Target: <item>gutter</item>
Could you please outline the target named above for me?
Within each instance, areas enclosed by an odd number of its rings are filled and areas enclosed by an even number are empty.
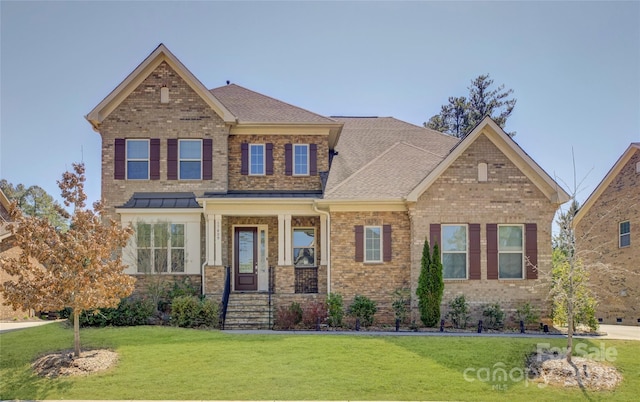
[[[206,207],[206,199],[203,203],[203,207],[202,211],[205,217],[205,260],[201,266],[201,292],[204,297],[205,294],[205,266],[208,265],[209,259],[209,219],[208,214],[205,213]]]
[[[313,207],[314,211],[318,213],[323,214],[327,217],[327,226],[326,230],[327,242],[326,241],[327,247],[327,295],[331,293],[331,216],[329,212],[318,209],[317,203],[314,200]]]

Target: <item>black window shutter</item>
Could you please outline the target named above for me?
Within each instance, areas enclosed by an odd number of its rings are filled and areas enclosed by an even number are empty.
[[[317,175],[317,144],[310,144],[309,147],[309,173],[312,177]]]
[[[533,223],[525,224],[525,250],[527,259],[526,264],[526,279],[538,279],[538,271],[537,267],[538,265],[537,256],[538,252],[537,245],[537,224]]]
[[[433,248],[436,243],[439,245],[440,251],[442,248],[440,243],[441,231],[441,225],[439,224],[430,224],[430,243],[431,249],[433,252]]]
[[[177,168],[178,160],[177,162],[178,152],[178,139],[167,139],[167,180],[177,180]]]
[[[150,141],[150,180],[160,180],[160,138],[151,138]]]
[[[285,144],[285,175],[290,176],[291,176],[293,172],[292,165],[292,144]]]
[[[126,140],[121,138],[116,138],[114,145],[114,180],[125,180],[126,164]]]
[[[242,143],[241,146],[241,175],[248,175],[249,171],[249,166],[248,168],[249,160],[249,147],[248,143]]]
[[[355,262],[364,262],[364,227],[361,225],[357,225],[355,228]]]
[[[274,174],[273,163],[273,144],[268,142],[265,146],[265,171],[266,175],[272,175]]]
[[[383,261],[388,262],[392,260],[392,229],[391,225],[383,225]]]
[[[481,279],[481,251],[480,240],[481,224],[469,224],[469,279],[473,280],[477,280]]]
[[[202,140],[202,164],[203,162],[202,170],[203,180],[212,180],[212,139],[207,138]]]
[[[491,280],[495,280],[499,278],[498,271],[498,235],[497,224],[486,224],[487,246],[487,279]]]

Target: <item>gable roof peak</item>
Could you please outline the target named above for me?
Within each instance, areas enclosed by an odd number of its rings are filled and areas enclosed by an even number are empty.
[[[207,89],[162,42],[138,65],[138,66],[95,107],[85,117],[92,125],[95,131],[99,131],[99,126],[117,107],[124,100],[162,63],[165,62],[199,95],[226,123],[235,123],[236,117],[217,99],[210,93]]]
[[[414,202],[437,180],[439,176],[457,160],[464,152],[472,144],[483,134],[521,170],[529,177],[551,202],[559,205],[568,201],[570,197],[562,187],[547,173],[490,117],[486,116],[473,130],[453,147],[450,152],[436,168],[432,170],[429,174],[407,197],[407,201]]]

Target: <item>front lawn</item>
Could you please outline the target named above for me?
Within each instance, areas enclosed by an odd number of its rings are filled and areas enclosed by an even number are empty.
[[[594,351],[614,347],[617,355],[612,363],[625,375],[622,385],[615,392],[598,392],[541,387],[522,378],[525,354],[535,350],[538,343],[550,343],[558,348],[564,345],[565,339],[445,337],[422,336],[412,337],[337,335],[234,335],[218,331],[205,331],[163,327],[93,328],[81,330],[82,348],[109,348],[119,352],[120,360],[116,367],[108,371],[84,377],[45,379],[34,375],[29,365],[37,356],[73,347],[73,332],[62,324],[52,324],[0,335],[0,399],[262,399],[298,400],[311,399],[334,400],[551,400],[634,400],[640,392],[640,344],[632,341],[576,340],[586,345],[581,349]]]

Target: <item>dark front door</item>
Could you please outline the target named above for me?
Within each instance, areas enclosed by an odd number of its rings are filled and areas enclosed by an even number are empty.
[[[257,290],[257,228],[235,228],[235,260],[235,291],[246,291]]]

